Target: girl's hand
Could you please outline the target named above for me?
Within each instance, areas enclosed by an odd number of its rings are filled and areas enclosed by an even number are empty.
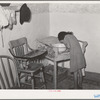
[[[88,44],[85,40],[82,45],[82,52],[85,53],[86,49],[86,48]]]
[[[63,54],[61,53],[66,54],[71,51],[70,50],[70,49],[66,49],[66,50],[58,54]]]

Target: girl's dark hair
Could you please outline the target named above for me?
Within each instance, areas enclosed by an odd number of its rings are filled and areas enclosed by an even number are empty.
[[[73,35],[73,32],[69,32],[61,31],[62,32],[58,33],[58,37],[59,41],[62,40],[64,40],[65,35]]]

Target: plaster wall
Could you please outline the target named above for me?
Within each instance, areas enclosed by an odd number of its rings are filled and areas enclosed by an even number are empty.
[[[49,35],[49,13],[47,12],[48,10],[48,4],[28,4],[29,7],[31,11],[32,15],[30,22],[25,22],[22,26],[20,23],[20,12],[15,13],[17,14],[17,25],[14,25],[12,30],[10,30],[7,28],[8,29],[3,29],[3,35],[4,43],[4,47],[2,47],[2,40],[0,35],[0,55],[4,54],[5,55],[10,55],[9,51],[8,50],[9,47],[8,42],[11,40],[17,39],[23,37],[27,37],[28,42],[29,44],[32,48],[36,48],[36,40],[37,38],[41,38],[45,37]]]
[[[99,47],[100,39],[100,8],[99,4],[50,4],[50,35],[53,36],[57,36],[57,34],[61,31],[72,31],[76,37],[80,40],[87,41],[88,43],[87,49],[85,55],[86,60],[87,64],[87,66],[86,70],[91,72],[95,72],[99,73],[100,71],[100,60],[99,62],[100,56],[100,45]],[[68,67],[70,66],[68,65],[64,65]]]
[[[100,53],[99,55],[100,47],[99,45],[100,41],[100,37],[99,32],[100,34],[100,27],[99,29],[100,23],[100,4],[78,4],[60,3],[52,3],[48,4],[46,3],[38,4],[32,3],[34,4],[28,4],[32,12],[32,18],[30,22],[28,23],[24,23],[22,26],[19,22],[19,13],[17,13],[17,25],[14,25],[13,30],[5,29],[3,31],[4,47],[2,47],[2,43],[1,38],[0,36],[0,55],[5,54],[10,55],[9,51],[8,50],[9,47],[8,44],[9,41],[15,39],[26,36],[28,40],[28,42],[32,48],[36,48],[36,39],[38,38],[42,38],[48,36],[57,36],[58,33],[63,30],[64,31],[73,31],[76,37],[81,40],[86,41],[87,41],[89,45],[88,44],[87,50],[85,54],[86,59],[87,63],[87,66],[86,70],[92,72],[98,72],[99,74],[100,66],[99,68],[100,63],[99,58],[100,60]]]

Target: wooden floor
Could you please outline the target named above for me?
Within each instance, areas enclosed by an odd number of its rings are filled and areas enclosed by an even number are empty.
[[[96,73],[88,72],[86,72],[86,76],[84,77],[82,87],[83,85],[83,89],[80,90],[95,90],[93,89],[98,90],[100,89],[100,74]],[[67,77],[62,80],[58,82],[58,86],[57,89],[64,90],[73,90],[69,88],[75,87],[74,86],[73,75],[68,72],[68,75],[66,76]],[[46,81],[47,89],[54,89],[53,80],[49,80],[49,82],[46,78]],[[32,89],[30,87],[26,87],[24,89]],[[24,88],[20,88],[22,89]]]
[[[99,77],[100,79],[100,74],[94,73],[86,72],[86,76],[84,77],[82,87],[83,85],[83,89],[80,90],[95,90],[93,89],[99,90],[100,88],[100,81]],[[69,88],[75,87],[74,86],[73,82],[74,84],[73,77],[71,74],[67,74],[69,75],[61,81],[57,83],[59,84],[58,85],[57,89],[64,90],[73,90]],[[50,81],[46,80],[47,89],[54,89],[53,86],[53,79],[52,81],[48,80]],[[24,88],[27,89],[31,89],[29,88]]]
[[[98,73],[88,72],[87,71],[83,81],[83,89],[100,89],[100,74]],[[64,74],[66,75],[66,79],[64,75],[64,80],[61,80],[61,82],[58,82],[58,89],[68,89],[74,86],[73,83],[74,83],[73,79],[73,75],[71,74],[70,73],[68,68],[68,75]],[[50,81],[51,80],[47,81],[47,88],[49,89],[53,89],[53,81],[54,80]],[[49,76],[48,79],[50,79]]]
[[[86,89],[84,90],[91,89],[100,89],[100,82],[96,81],[92,79],[92,80],[84,78],[83,83],[83,90]],[[62,81],[58,83],[58,88],[56,89],[67,89],[65,90],[69,89],[68,90],[73,87],[74,87],[74,86],[73,82],[74,84],[73,77],[72,76],[68,76],[67,78]],[[47,89],[53,89],[53,82],[47,82]]]

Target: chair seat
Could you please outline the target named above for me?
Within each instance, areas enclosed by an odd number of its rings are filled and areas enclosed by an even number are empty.
[[[24,70],[22,69],[18,69],[22,72],[32,73],[31,72],[33,73],[39,70],[43,67],[43,64],[39,63],[30,63],[28,66],[28,68]]]
[[[41,63],[30,63],[28,66],[28,70],[37,70],[43,67],[43,64]]]

